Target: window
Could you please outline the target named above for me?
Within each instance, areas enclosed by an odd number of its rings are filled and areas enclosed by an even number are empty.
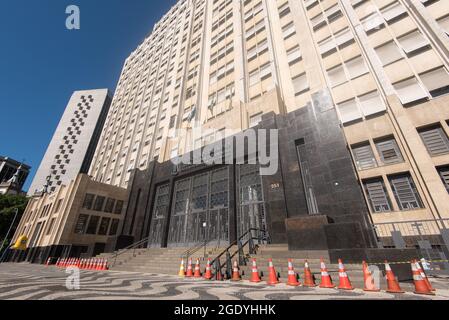
[[[97,211],[103,211],[103,206],[105,201],[105,197],[97,196],[96,201],[95,199],[94,210]]]
[[[104,218],[104,216],[101,220],[101,221],[98,233],[100,235],[107,235],[108,227],[109,229],[109,224],[111,219],[109,218]]]
[[[50,235],[52,231],[54,224],[56,220],[56,218],[52,218],[48,226],[47,230],[46,235]]]
[[[119,199],[116,203],[115,210],[114,209],[114,214],[120,214],[118,215],[122,214],[123,204],[124,206],[124,201],[120,200]]]
[[[86,194],[85,197],[83,205],[83,208],[90,210],[92,209],[93,201],[95,196],[92,194]]]
[[[111,225],[109,233],[110,236],[113,236],[117,234],[118,227],[119,223],[119,219],[113,219]]]
[[[333,68],[327,71],[328,76],[331,83],[332,87],[334,87],[347,81],[343,65],[339,65],[339,66]]]
[[[419,133],[428,151],[431,156],[435,156],[447,153],[449,152],[449,141],[447,136],[443,129],[440,125],[438,125],[433,127],[420,130],[419,129]]]
[[[404,211],[418,209],[423,207],[420,197],[416,189],[416,187],[410,174],[402,174],[404,175],[392,176],[389,178],[391,186],[397,202],[400,208],[400,210]]]
[[[295,95],[299,95],[303,93],[309,89],[309,86],[307,80],[306,74],[305,73],[303,74],[298,76],[292,79],[295,93]]]
[[[341,121],[343,124],[363,118],[362,117],[362,115],[359,109],[355,99],[353,99],[338,105],[337,106]]]
[[[115,200],[110,198],[108,198],[106,202],[106,203],[105,207],[104,212],[111,213],[113,212],[114,204],[115,204]]]
[[[443,94],[447,93],[449,90],[449,74],[444,67],[440,67],[431,71],[421,74],[420,77],[424,85],[433,97]]]
[[[345,65],[349,73],[350,78],[353,79],[358,77],[368,72],[368,69],[362,57],[360,56],[358,57],[353,59],[345,62]]]
[[[409,104],[409,103],[423,99],[428,98],[428,96],[426,92],[419,83],[417,79],[414,77],[407,80],[402,81],[395,84],[394,83],[394,87],[403,105]]]
[[[449,167],[447,166],[445,167],[441,167],[437,169],[440,176],[445,187],[449,194]]]
[[[383,27],[384,21],[384,20],[380,15],[378,12],[374,12],[367,17],[361,21],[364,28],[367,33],[373,32],[382,28],[380,27]]]
[[[298,45],[287,51],[287,60],[290,66],[294,65],[295,64],[301,60],[301,53],[300,48]]]
[[[263,112],[250,116],[250,120],[249,125],[250,128],[256,126],[261,122],[262,118]]]
[[[92,234],[90,235],[96,234],[99,221],[100,218],[97,216],[91,216],[89,222],[87,229],[86,234]]]
[[[353,146],[352,149],[357,167],[359,171],[360,170],[370,169],[376,167],[377,163],[375,158],[370,144],[368,143],[362,143],[364,144]]]
[[[364,116],[368,116],[376,114],[380,112],[382,112],[386,111],[386,107],[378,92],[374,90],[374,92],[369,93],[362,96],[358,97],[360,104],[360,106],[364,115]]]
[[[385,66],[401,59],[402,57],[401,52],[400,52],[398,47],[394,41],[391,41],[387,43],[376,48],[375,50],[379,58],[383,65],[384,66]]]
[[[374,213],[388,212],[391,211],[391,203],[388,195],[386,191],[384,182],[382,178],[378,178],[370,180],[364,182],[364,186],[368,199],[371,208]]]
[[[80,214],[77,222],[75,226],[75,234],[84,234],[85,229],[87,224],[87,221],[89,217],[88,215]]]
[[[375,143],[381,159],[384,164],[391,164],[398,163],[403,161],[403,158],[398,145],[394,137],[391,137],[387,138],[381,139],[376,142]]]
[[[394,3],[381,10],[382,14],[384,18],[387,22],[392,22],[398,19],[403,16],[405,16],[407,12],[403,5],[398,2],[394,2]]]
[[[429,45],[429,41],[418,31],[415,31],[399,38],[398,39],[399,42],[406,54],[411,54],[420,49]]]
[[[354,42],[354,38],[353,34],[349,28],[346,28],[338,32],[334,35],[335,40],[335,44],[340,47],[342,47]]]

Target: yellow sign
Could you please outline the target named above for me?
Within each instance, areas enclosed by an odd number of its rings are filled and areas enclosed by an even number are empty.
[[[11,249],[15,250],[24,251],[27,249],[28,237],[26,236],[22,236],[18,238],[16,242],[11,248]]]

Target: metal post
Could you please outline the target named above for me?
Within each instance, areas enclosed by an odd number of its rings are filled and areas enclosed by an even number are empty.
[[[231,278],[232,270],[232,265],[231,256],[229,252],[230,251],[227,251],[226,256],[226,273],[227,279],[229,279]]]
[[[238,249],[239,261],[239,265],[246,265],[245,258],[244,260],[244,255],[243,246],[241,240],[239,240],[238,243]],[[250,237],[252,237],[251,234]]]
[[[7,233],[1,246],[2,250],[4,246],[9,237],[10,233],[17,218],[19,210],[17,209],[19,208],[15,208],[15,215]],[[4,259],[5,255],[6,257],[6,251],[7,253],[9,249],[9,245],[3,252],[3,253],[0,259],[0,263],[2,263]]]

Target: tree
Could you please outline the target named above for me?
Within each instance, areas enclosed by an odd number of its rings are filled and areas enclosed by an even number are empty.
[[[7,241],[5,245],[8,245],[19,223],[21,217],[27,205],[28,200],[25,196],[13,195],[0,195],[0,247],[6,235],[14,218],[16,211],[16,207],[18,210],[18,215],[15,222]],[[4,249],[0,248],[0,252]]]

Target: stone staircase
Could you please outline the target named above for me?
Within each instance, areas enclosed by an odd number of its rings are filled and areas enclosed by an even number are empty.
[[[251,266],[252,258],[256,258],[259,271],[264,277],[268,276],[268,259],[272,259],[277,272],[282,282],[286,282],[288,271],[288,259],[292,259],[295,270],[300,276],[300,281],[302,281],[304,269],[304,262],[306,258],[318,284],[320,279],[320,258],[324,259],[334,283],[338,285],[338,264],[331,264],[327,251],[289,251],[287,245],[261,245],[256,255],[249,255],[245,247],[245,254],[249,259],[246,266],[240,266],[243,280],[249,280],[251,276]],[[111,266],[110,270],[117,271],[138,272],[154,274],[178,275],[181,256],[185,252],[190,248],[148,248],[146,249],[139,249],[122,252],[117,258],[115,264],[112,258],[113,254],[102,254],[97,257],[108,259]],[[363,288],[364,284],[362,268],[361,264],[345,264],[346,270],[354,287],[359,288]],[[204,272],[207,257],[213,259],[226,248],[206,248],[206,255],[202,249],[192,256],[194,264],[197,257],[201,260],[201,271]],[[413,287],[411,283],[400,283],[404,290],[411,291]],[[386,290],[386,283],[381,273],[381,288]],[[224,254],[221,258],[222,265],[226,262],[226,257]],[[236,251],[238,247],[234,246],[230,251],[232,253]],[[238,260],[237,254],[231,261]]]

